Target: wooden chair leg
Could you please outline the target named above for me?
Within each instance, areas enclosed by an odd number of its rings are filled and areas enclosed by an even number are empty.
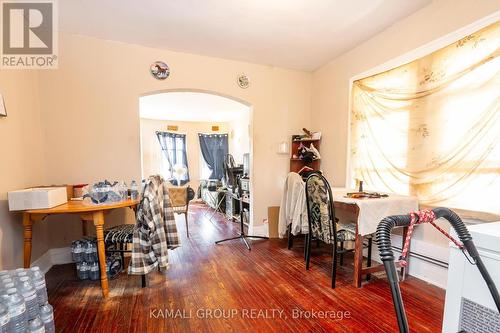
[[[333,249],[332,275],[332,277],[331,288],[334,289],[336,284],[336,280],[337,262],[337,253],[336,242],[334,242]]]
[[[344,243],[342,240],[340,243],[340,266],[343,266],[344,262]]]
[[[184,213],[185,217],[186,230],[187,238],[189,238],[189,232],[188,219],[188,215],[187,211]]]
[[[119,247],[120,253],[122,264],[122,272],[125,268],[125,259],[124,252],[122,251],[126,250],[126,244],[122,243],[119,243]]]
[[[288,244],[288,249],[290,250],[292,248],[293,244],[293,235],[291,233],[291,226],[290,224],[287,228]]]
[[[371,267],[372,255],[372,241],[373,237],[370,237],[368,240],[368,245],[367,262],[367,267]],[[369,275],[368,273],[366,278],[368,282],[369,281],[371,277],[370,273]]]
[[[308,234],[305,234],[304,237],[304,260],[308,259],[307,258],[307,246],[308,238]]]
[[[307,234],[306,242],[305,246],[306,248],[306,270],[309,270],[310,261],[311,247],[311,235],[309,234]]]

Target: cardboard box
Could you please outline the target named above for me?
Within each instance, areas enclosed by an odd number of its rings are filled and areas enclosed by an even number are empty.
[[[63,184],[61,185],[57,184],[54,184],[50,185],[42,185],[31,187],[32,188],[54,188],[65,187],[67,191],[67,200],[70,201],[74,196],[74,189],[75,185],[69,185]]]
[[[42,209],[51,208],[65,203],[68,201],[67,196],[67,191],[66,187],[48,187],[46,188],[33,188],[8,192],[9,211],[14,211],[34,209]]]
[[[272,207],[268,207],[268,222],[269,234],[269,238],[279,238],[278,230],[279,214],[280,207],[278,206],[270,206]]]

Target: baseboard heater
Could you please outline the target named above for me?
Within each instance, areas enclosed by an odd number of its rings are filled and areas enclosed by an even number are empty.
[[[444,261],[431,257],[418,253],[410,251],[409,254],[409,258],[413,257],[422,260],[440,267],[448,269],[448,263]],[[397,252],[400,253],[402,252],[402,248],[395,246],[391,246],[392,249]]]

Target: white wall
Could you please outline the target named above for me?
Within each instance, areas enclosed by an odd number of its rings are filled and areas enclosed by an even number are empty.
[[[8,115],[6,118],[0,117],[0,154],[2,158],[0,162],[0,269],[10,269],[23,266],[23,245],[22,218],[21,214],[8,212],[7,192],[31,186],[42,185],[45,181],[45,155],[40,124],[39,95],[37,72],[9,70],[0,70],[0,94],[3,95]],[[33,231],[34,235],[33,242],[33,257],[37,258],[48,249],[46,224],[42,222],[34,224]]]
[[[229,151],[233,156],[236,164],[243,164],[243,155],[246,153],[250,153],[251,146],[249,113],[245,113],[240,116],[229,123],[229,130],[230,134],[229,141]]]

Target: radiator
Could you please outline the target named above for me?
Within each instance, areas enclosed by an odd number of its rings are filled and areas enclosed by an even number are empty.
[[[466,332],[483,333],[500,332],[500,316],[489,291],[477,268],[469,262],[460,249],[450,242],[450,253],[443,325],[442,332],[447,333]],[[469,230],[482,259],[497,287],[500,288],[500,222],[493,222],[470,226]]]

